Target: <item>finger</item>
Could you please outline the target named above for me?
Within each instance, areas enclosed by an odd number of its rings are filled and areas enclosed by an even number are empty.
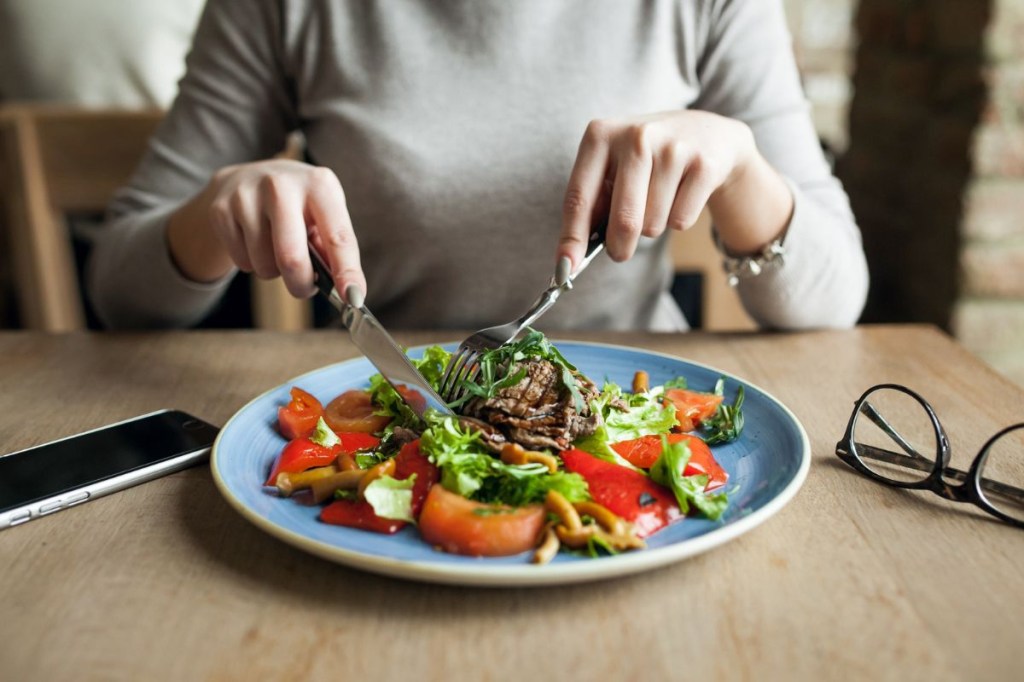
[[[367,290],[365,277],[362,270],[358,244],[341,185],[334,173],[328,169],[316,169],[312,179],[306,207],[315,224],[317,241],[330,267],[338,290],[347,291],[350,285],[356,285],[363,293]]]
[[[621,139],[621,148],[617,151],[617,170],[614,180],[606,241],[606,247],[611,258],[616,261],[625,261],[633,255],[641,234],[651,179],[653,161],[650,153],[649,132],[645,126],[634,126]]]
[[[683,172],[686,166],[685,151],[680,143],[673,142],[661,149],[655,156],[645,211],[642,236],[654,238],[662,234],[666,228],[671,210],[683,178]]]
[[[261,233],[264,229],[264,219],[260,210],[261,201],[257,189],[250,184],[241,184],[233,193],[230,200],[232,213],[237,230],[241,252],[238,257],[245,260],[248,267],[240,269],[253,273],[262,278],[269,278],[276,275],[274,267],[268,267],[267,259],[260,259],[253,254],[258,252],[258,245]]]
[[[672,207],[668,220],[668,225],[673,229],[681,231],[690,228],[695,224],[715,189],[720,184],[705,162],[698,159],[693,160],[686,168]]]
[[[243,235],[243,229],[236,218],[231,206],[231,197],[217,197],[210,205],[210,224],[215,234],[227,251],[230,258],[241,271],[252,272],[252,265],[249,260]]]
[[[304,207],[305,198],[301,184],[294,181],[265,181],[265,198],[264,211],[270,224],[270,233],[272,237],[272,254],[275,267],[289,292],[297,298],[308,298],[315,293],[313,270],[310,258]]]
[[[562,219],[562,228],[557,251],[557,258],[567,257],[575,267],[584,257],[592,226],[595,220],[595,209],[598,203],[608,171],[607,167],[610,156],[609,140],[610,136],[609,125],[594,120],[588,127],[581,141],[574,166],[569,179],[563,204]]]

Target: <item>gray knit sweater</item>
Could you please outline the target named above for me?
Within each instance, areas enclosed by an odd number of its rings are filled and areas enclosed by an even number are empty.
[[[179,95],[131,182],[116,197],[90,263],[89,290],[101,318],[110,326],[187,326],[200,320],[222,296],[228,281],[198,285],[183,278],[169,259],[164,233],[167,216],[204,186],[216,168],[267,157],[281,149],[288,131],[303,130],[312,162],[334,169],[346,192],[368,282],[367,304],[388,327],[473,328],[518,316],[551,278],[564,191],[582,134],[589,120],[685,108],[709,110],[747,122],[762,153],[790,183],[797,206],[786,236],[786,265],[740,284],[740,294],[750,314],[764,327],[851,326],[861,311],[868,282],[859,234],[844,193],[823,159],[802,93],[779,0],[210,0],[199,27]],[[667,292],[671,271],[664,239],[643,241],[635,257],[621,265],[602,257],[583,274],[541,328],[683,330],[687,323]]]

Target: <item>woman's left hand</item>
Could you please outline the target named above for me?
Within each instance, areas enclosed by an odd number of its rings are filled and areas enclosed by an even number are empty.
[[[667,227],[684,231],[696,222],[705,206],[709,204],[722,240],[732,250],[753,252],[778,236],[784,228],[792,209],[792,198],[784,182],[759,154],[750,127],[739,121],[704,111],[676,111],[616,120],[593,120],[584,134],[566,192],[558,257],[568,257],[575,266],[582,260],[593,224],[606,212],[609,218],[605,249],[613,260],[624,261],[633,255],[641,236],[658,237]],[[767,201],[777,214],[745,221],[747,207],[735,205],[764,188],[775,195],[775,201]]]

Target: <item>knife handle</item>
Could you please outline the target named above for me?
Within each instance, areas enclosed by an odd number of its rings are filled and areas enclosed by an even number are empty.
[[[314,276],[315,284],[320,292],[340,311],[344,311],[344,303],[334,283],[333,277],[329,268],[315,248],[310,245],[309,250],[310,256],[314,271]]]

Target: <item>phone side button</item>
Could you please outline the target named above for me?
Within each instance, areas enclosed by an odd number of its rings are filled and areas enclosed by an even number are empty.
[[[10,517],[7,525],[12,527],[28,521],[31,519],[31,510],[24,510]]]
[[[84,502],[89,499],[91,493],[87,492],[80,492],[63,500],[64,507],[68,507]]]
[[[63,504],[63,500],[58,500],[53,502],[40,506],[38,510],[39,515],[45,515],[56,511],[60,509]]]

